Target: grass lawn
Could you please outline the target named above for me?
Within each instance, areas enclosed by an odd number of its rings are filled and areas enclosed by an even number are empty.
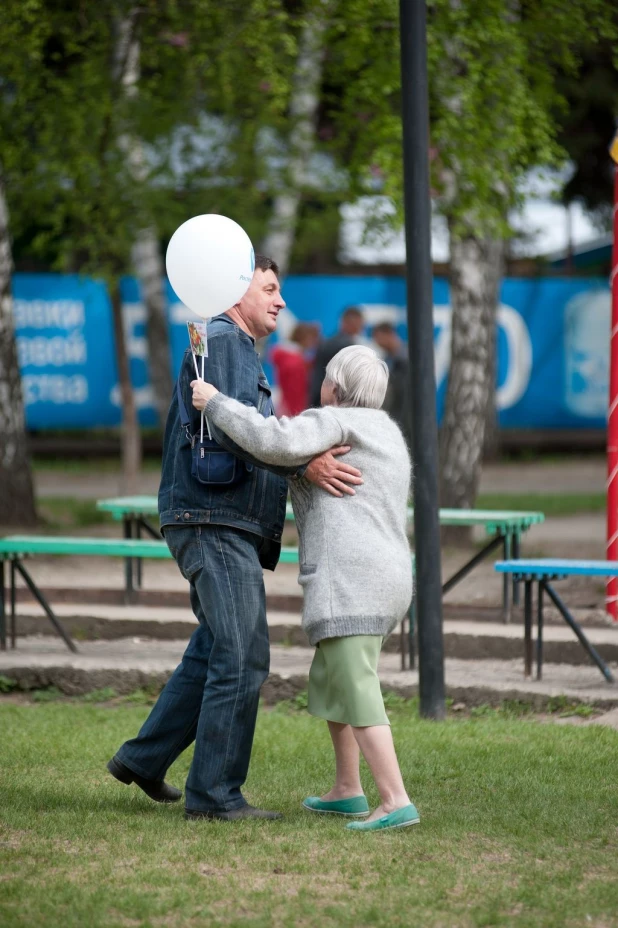
[[[547,516],[567,516],[586,513],[604,512],[606,507],[606,495],[601,493],[563,494],[502,493],[498,494],[480,494],[476,501],[476,508],[483,509],[517,510],[522,511],[541,511]]]
[[[304,713],[284,707],[261,712],[247,796],[253,802],[285,812],[284,822],[190,823],[183,821],[182,805],[156,806],[135,788],[118,785],[104,770],[104,763],[124,739],[137,731],[149,708],[132,705],[105,707],[80,702],[21,705],[0,703],[3,758],[0,779],[0,924],[4,927],[224,926],[330,928],[342,926],[557,926],[618,927],[618,733],[599,727],[562,727],[493,713],[438,724],[420,721],[409,707],[392,710],[392,721],[405,778],[422,817],[421,825],[384,834],[358,835],[347,832],[341,819],[309,815],[298,807],[303,796],[328,789],[333,766],[325,727]],[[190,759],[185,755],[170,772],[169,781],[182,786]],[[377,798],[365,775],[370,802]]]

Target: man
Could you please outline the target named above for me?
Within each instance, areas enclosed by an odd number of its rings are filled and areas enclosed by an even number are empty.
[[[320,407],[320,397],[321,387],[327,366],[331,359],[342,349],[357,343],[364,330],[365,322],[361,310],[354,306],[346,308],[341,317],[339,331],[333,336],[321,343],[317,351],[312,376],[310,397],[311,407]]]
[[[389,382],[383,408],[396,421],[403,433],[407,443],[411,448],[411,407],[409,373],[409,362],[406,347],[393,325],[386,321],[375,326],[372,332],[372,336],[377,345],[384,353],[384,359],[389,369]]]
[[[251,807],[240,792],[248,771],[260,689],[269,672],[269,647],[262,568],[274,569],[279,557],[287,493],[286,476],[295,479],[306,478],[336,496],[355,493],[350,484],[361,484],[360,472],[336,459],[350,448],[335,448],[299,469],[265,469],[211,424],[211,433],[216,442],[212,472],[222,473],[221,460],[231,462],[230,483],[201,483],[194,475],[193,442],[199,439],[199,415],[193,411],[190,383],[195,377],[191,351],[186,351],[166,424],[159,498],[160,527],[183,576],[189,581],[191,604],[199,624],[191,639],[180,664],[168,682],[137,737],[124,743],[107,768],[121,783],[134,782],[156,802],[178,802],[182,793],[164,782],[165,773],[179,755],[195,740],[195,750],[186,785],[185,816],[190,819],[280,818],[279,814]],[[251,286],[237,305],[208,323],[207,378],[224,393],[259,409],[264,416],[272,414],[271,392],[255,350],[255,341],[274,332],[280,310],[286,306],[280,292],[277,266],[271,259],[258,256]]]

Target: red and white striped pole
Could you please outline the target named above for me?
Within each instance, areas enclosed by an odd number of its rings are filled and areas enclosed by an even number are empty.
[[[610,153],[617,166],[614,170],[613,245],[612,256],[612,268],[610,277],[611,297],[611,319],[609,401],[607,432],[607,539],[606,556],[608,560],[618,560],[618,132],[610,148]],[[606,588],[606,610],[614,622],[618,622],[618,578],[613,577],[608,580]]]

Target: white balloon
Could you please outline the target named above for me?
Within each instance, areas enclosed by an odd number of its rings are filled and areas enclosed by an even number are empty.
[[[219,314],[229,309],[242,298],[252,280],[254,268],[254,252],[250,239],[240,225],[225,216],[214,214],[207,214],[194,217],[183,223],[174,233],[169,243],[166,255],[166,267],[170,282],[179,299],[196,314],[205,319]]]

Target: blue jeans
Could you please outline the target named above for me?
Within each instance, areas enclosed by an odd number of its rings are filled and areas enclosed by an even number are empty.
[[[183,575],[189,581],[191,605],[200,625],[193,634],[180,664],[166,685],[137,737],[126,742],[117,753],[118,758],[134,772],[149,779],[161,780],[172,763],[195,740],[194,754],[186,784],[185,805],[189,810],[228,811],[247,804],[240,790],[247,776],[254,734],[260,689],[269,672],[269,644],[262,570],[257,554],[264,540],[259,536],[220,525],[195,525],[187,528],[168,528],[165,537]]]

